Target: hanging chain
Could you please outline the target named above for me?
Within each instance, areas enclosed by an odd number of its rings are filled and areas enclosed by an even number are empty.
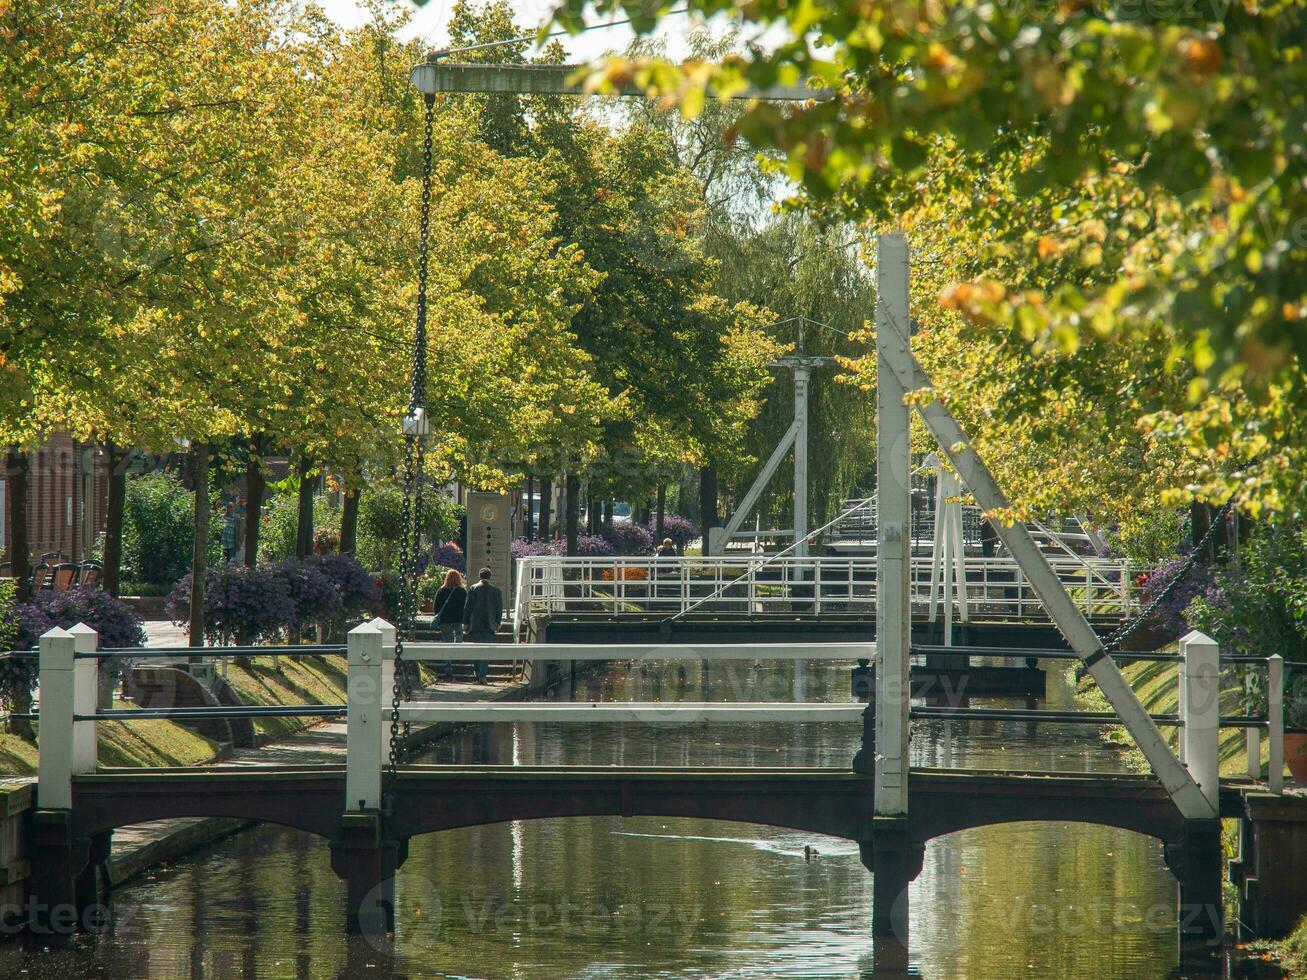
[[[1103,648],[1110,651],[1117,648],[1146,622],[1157,608],[1173,594],[1199,561],[1200,557],[1219,529],[1224,528],[1228,516],[1233,507],[1234,499],[1230,499],[1214,517],[1200,540],[1182,566],[1162,590],[1140,613],[1136,618],[1124,624],[1110,635],[1103,643]]]
[[[401,736],[400,704],[411,697],[412,685],[403,656],[405,639],[411,635],[417,612],[417,584],[420,567],[422,514],[422,492],[425,449],[424,442],[426,395],[427,297],[432,171],[432,141],[434,96],[425,96],[423,159],[418,264],[418,289],[409,409],[404,438],[404,495],[400,565],[401,582],[396,636],[390,724],[387,804],[388,808],[403,750],[401,738],[408,735],[409,723],[404,723]]]

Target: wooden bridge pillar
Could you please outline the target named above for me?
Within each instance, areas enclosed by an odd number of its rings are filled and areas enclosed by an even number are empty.
[[[395,931],[395,873],[407,851],[406,843],[383,837],[382,814],[374,812],[343,813],[339,838],[330,845],[332,870],[346,883],[346,932],[377,935]]]

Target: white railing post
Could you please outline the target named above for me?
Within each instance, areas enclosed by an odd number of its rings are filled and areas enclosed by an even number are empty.
[[[94,715],[98,708],[98,689],[99,661],[94,658],[75,658],[73,670],[74,698],[74,715]],[[76,774],[94,773],[98,755],[97,724],[94,720],[74,721],[73,729],[72,772]],[[79,622],[67,631],[73,636],[75,654],[90,654],[96,651],[98,644],[98,635],[95,630],[84,623]]]
[[[1184,698],[1183,728],[1181,739],[1185,745],[1185,765],[1215,814],[1219,813],[1219,748],[1220,702],[1219,646],[1212,638],[1196,630],[1181,638],[1180,645]]]
[[[385,696],[382,685],[383,658],[381,629],[370,622],[358,626],[348,634],[346,799],[344,809],[348,812],[379,809],[381,800],[381,755],[383,720],[382,703]]]
[[[390,719],[390,709],[395,683],[395,668],[396,628],[384,619],[378,617],[368,622],[381,632],[381,664],[379,697],[381,714],[380,734],[381,738],[381,757],[383,761],[389,759]]]
[[[39,663],[40,705],[39,710],[37,807],[43,809],[72,809],[73,742],[75,690],[74,670],[75,637],[67,631],[56,627],[42,635],[39,642]]]
[[[1261,779],[1261,744],[1260,729],[1251,727],[1245,730],[1245,736],[1247,775],[1253,779]],[[1245,693],[1251,695],[1253,688],[1252,670],[1249,672],[1245,678]],[[1251,698],[1247,698],[1248,702],[1251,703]]]
[[[1268,660],[1268,707],[1269,729],[1268,786],[1272,793],[1283,793],[1284,745],[1284,660],[1280,654],[1274,654]]]

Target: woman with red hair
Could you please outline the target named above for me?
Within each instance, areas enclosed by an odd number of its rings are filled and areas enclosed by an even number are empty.
[[[442,642],[462,643],[463,629],[462,621],[467,594],[461,574],[457,570],[451,569],[447,572],[441,588],[434,597],[435,621]],[[444,678],[452,681],[454,673],[453,660],[445,660],[444,665]]]

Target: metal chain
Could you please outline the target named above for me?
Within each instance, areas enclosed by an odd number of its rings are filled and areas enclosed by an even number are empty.
[[[1103,649],[1108,651],[1118,648],[1120,644],[1143,625],[1163,602],[1170,597],[1198,562],[1201,555],[1219,529],[1223,528],[1234,503],[1232,498],[1221,509],[1211,521],[1206,531],[1185,562],[1159,594],[1145,607],[1135,619],[1121,626],[1103,642]]]
[[[425,450],[423,436],[417,424],[406,428],[404,440],[404,494],[400,564],[400,594],[396,635],[391,709],[386,801],[388,810],[403,749],[401,742],[400,705],[413,694],[403,655],[405,639],[412,633],[417,611],[417,584],[421,546],[422,484]],[[434,96],[425,96],[423,160],[418,265],[418,288],[409,409],[410,418],[416,420],[419,409],[426,409],[427,294],[432,172],[432,144]],[[405,722],[403,735],[407,736],[409,726]]]

